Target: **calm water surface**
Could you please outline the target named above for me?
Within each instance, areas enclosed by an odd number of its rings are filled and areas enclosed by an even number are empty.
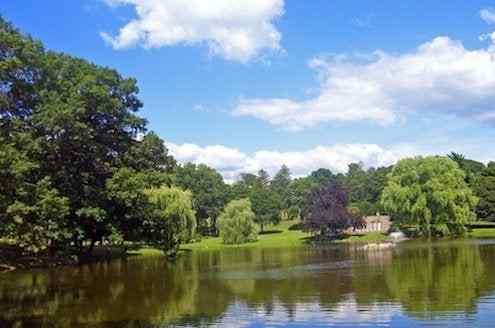
[[[365,250],[354,247],[308,248],[284,250],[249,250],[245,249],[185,254],[174,264],[166,263],[163,258],[135,258],[79,267],[40,271],[16,272],[0,275],[0,327],[28,327],[203,327],[207,326],[232,327],[438,327],[495,327],[495,240],[468,240],[451,242],[406,242],[392,249]]]

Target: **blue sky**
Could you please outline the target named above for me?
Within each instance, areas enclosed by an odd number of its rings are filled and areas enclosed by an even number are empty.
[[[22,30],[43,41],[47,48],[82,57],[99,64],[115,68],[124,75],[137,78],[144,107],[141,114],[149,120],[151,128],[167,141],[169,148],[179,160],[205,163],[219,169],[229,181],[242,171],[256,171],[262,167],[273,173],[281,164],[288,164],[296,176],[306,174],[317,167],[327,167],[335,171],[343,171],[349,162],[360,161],[367,165],[386,165],[406,156],[457,151],[484,162],[495,158],[493,143],[495,139],[495,47],[491,34],[495,29],[495,1],[454,1],[242,0],[95,0],[53,1],[18,0],[0,2],[0,13]]]

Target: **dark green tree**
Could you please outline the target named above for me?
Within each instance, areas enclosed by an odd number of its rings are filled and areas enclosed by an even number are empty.
[[[261,232],[264,232],[264,227],[269,224],[278,224],[281,219],[280,213],[281,209],[281,203],[280,196],[273,191],[267,188],[257,188],[252,190],[250,194],[250,200],[253,212],[255,213],[255,222],[260,225]]]
[[[123,166],[132,168],[138,171],[160,171],[169,173],[173,172],[176,166],[176,162],[174,158],[168,154],[168,150],[163,141],[158,135],[153,132],[149,132],[137,140],[132,140],[132,144],[127,153],[123,157]]]
[[[495,221],[495,162],[490,162],[487,166],[476,179],[474,184],[474,188],[476,195],[480,198],[479,202],[476,208],[476,212],[479,218],[484,220]]]
[[[485,169],[485,165],[483,163],[469,159],[467,159],[463,154],[452,152],[446,156],[457,163],[459,167],[464,171],[466,176],[465,179],[467,183],[471,186],[475,183],[476,177]]]
[[[174,184],[182,188],[191,191],[193,196],[193,206],[196,212],[197,223],[199,231],[204,234],[212,234],[216,235],[216,221],[219,214],[226,204],[228,197],[228,186],[224,183],[223,178],[216,170],[202,164],[198,165],[189,163],[178,167],[176,171]]]
[[[336,178],[334,174],[328,169],[322,168],[318,169],[318,170],[311,172],[309,176],[313,182],[321,186],[324,185],[331,183],[335,183],[336,182]]]
[[[268,187],[270,183],[270,177],[267,171],[266,171],[262,169],[258,171],[258,178],[259,182],[262,187]]]

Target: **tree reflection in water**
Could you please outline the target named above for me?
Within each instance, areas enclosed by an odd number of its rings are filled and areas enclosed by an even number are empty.
[[[393,249],[364,250],[353,247],[306,248],[286,250],[260,250],[236,249],[220,252],[208,252],[185,254],[174,264],[166,263],[163,258],[136,258],[71,268],[60,268],[56,270],[8,273],[0,276],[0,323],[7,326],[25,327],[160,327],[172,324],[187,326],[203,326],[209,323],[226,323],[241,317],[245,320],[303,320],[304,315],[326,321],[346,320],[344,314],[354,309],[354,320],[377,320],[375,313],[382,313],[382,321],[394,310],[405,317],[430,320],[453,314],[476,314],[479,298],[493,293],[495,282],[495,245],[459,241],[454,242],[422,243],[414,242],[405,244]]]

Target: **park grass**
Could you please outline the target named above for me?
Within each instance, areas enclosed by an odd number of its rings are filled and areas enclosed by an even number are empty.
[[[205,238],[198,242],[182,245],[181,249],[185,251],[208,251],[243,248],[260,249],[295,248],[311,244],[312,239],[310,234],[294,228],[300,222],[296,221],[282,221],[279,225],[267,227],[264,233],[260,234],[257,241],[238,245],[224,245],[220,237],[209,238]],[[370,233],[370,234],[359,236],[346,236],[331,243],[377,243],[390,240],[386,235],[379,233]]]
[[[495,228],[478,228],[476,229],[472,229],[468,234],[469,237],[474,238],[495,238]]]
[[[334,243],[377,243],[390,241],[390,237],[389,237],[385,234],[377,232],[373,232],[363,235],[352,235],[346,236],[342,239],[334,241],[336,242]]]
[[[267,226],[264,233],[260,234],[257,241],[247,243],[238,245],[229,245],[223,244],[221,237],[208,238],[204,238],[199,242],[182,245],[181,249],[191,251],[220,250],[232,248],[290,248],[303,246],[310,235],[299,230],[293,230],[289,228],[299,222],[295,221],[282,221],[279,225],[273,226]]]

